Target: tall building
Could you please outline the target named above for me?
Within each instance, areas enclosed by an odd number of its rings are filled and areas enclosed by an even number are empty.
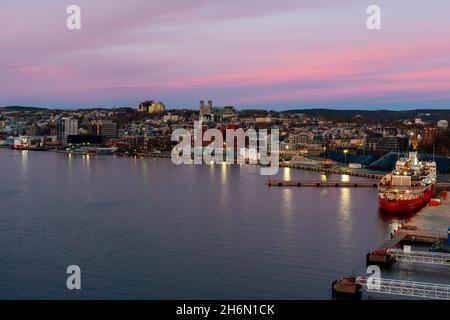
[[[432,124],[424,126],[423,137],[422,143],[425,145],[433,145],[435,142],[437,130],[436,126]]]
[[[110,120],[101,120],[96,122],[93,126],[93,130],[91,131],[96,135],[100,135],[106,138],[107,139],[116,138],[118,133],[117,124],[113,122]]]
[[[67,144],[67,137],[70,135],[77,135],[78,133],[78,119],[67,117],[63,117],[58,120],[57,125],[57,132],[58,142],[65,144]]]
[[[199,113],[200,117],[211,116],[212,112],[212,102],[213,101],[209,100],[207,105],[204,104],[206,103],[202,100],[199,105]]]
[[[160,101],[156,102],[152,100],[148,101],[145,101],[139,104],[141,105],[138,106],[138,110],[139,112],[154,113],[161,113],[165,111],[166,110],[166,106]]]

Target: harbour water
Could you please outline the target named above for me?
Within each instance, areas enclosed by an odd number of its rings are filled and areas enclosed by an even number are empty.
[[[331,299],[331,281],[344,274],[365,274],[365,256],[368,251],[379,246],[400,223],[400,218],[384,216],[378,209],[375,188],[268,188],[265,177],[259,175],[259,167],[232,165],[190,165],[176,166],[168,159],[138,159],[107,156],[100,157],[74,156],[49,152],[21,152],[2,149],[0,153],[0,298],[5,299],[306,299]],[[441,282],[447,281],[448,269],[432,269],[421,272],[419,278],[410,265],[389,271],[390,277]],[[66,287],[66,267],[77,264],[81,269],[82,289],[70,291]],[[318,179],[318,173],[282,168],[276,179]],[[330,176],[329,179],[360,179],[346,176]]]

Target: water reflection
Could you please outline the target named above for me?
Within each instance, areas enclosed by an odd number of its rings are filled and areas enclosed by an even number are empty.
[[[27,173],[28,165],[28,152],[27,150],[23,150],[20,152],[21,162],[21,171],[22,177],[25,177]]]
[[[403,224],[409,221],[414,215],[410,214],[404,215],[397,215],[385,212],[380,209],[379,212],[379,216],[384,225],[385,224],[387,223],[389,233],[392,233],[398,230],[402,225]]]
[[[292,169],[290,168],[284,168],[283,173],[283,180],[291,180],[292,178]]]
[[[164,158],[152,161],[117,157],[83,158],[73,153],[72,157],[59,154],[30,152],[27,159],[18,152],[0,151],[0,162],[3,168],[17,168],[2,172],[2,181],[9,182],[0,184],[0,195],[2,202],[2,229],[0,240],[3,244],[2,260],[3,270],[18,270],[14,274],[2,273],[0,281],[7,289],[0,297],[37,298],[64,298],[68,293],[62,289],[56,273],[46,273],[45,286],[30,295],[19,289],[28,284],[22,280],[32,278],[37,268],[44,270],[49,265],[63,265],[75,255],[90,258],[90,271],[94,275],[107,273],[121,275],[111,284],[101,277],[92,277],[92,291],[82,292],[80,298],[137,298],[149,296],[156,298],[204,298],[317,299],[329,297],[331,281],[346,270],[365,268],[364,254],[383,242],[388,235],[386,222],[377,215],[376,193],[371,189],[342,188],[268,188],[258,166],[176,166]],[[313,180],[320,177],[319,173],[282,169],[278,178]],[[26,198],[7,195],[26,186],[33,186],[31,192],[23,193]],[[33,268],[24,263],[18,263],[18,256],[33,259]],[[47,178],[46,197],[37,189],[43,182]],[[20,166],[27,170],[25,178],[21,177]],[[158,187],[148,189],[151,182],[158,183]],[[185,283],[174,290],[173,283]],[[90,176],[86,178],[86,171],[92,165]],[[127,199],[125,211],[122,202],[122,197]],[[189,199],[197,202],[185,205]],[[68,171],[67,162],[73,165]],[[333,175],[329,180],[340,179]],[[147,169],[148,177],[143,176]]]
[[[90,155],[84,155],[82,156],[83,160],[83,164],[84,172],[85,176],[89,177],[90,171]]]
[[[141,169],[142,173],[144,176],[148,176],[148,168],[147,161],[141,161]]]
[[[350,188],[340,188],[339,205],[338,210],[339,220],[339,224],[338,224],[341,229],[341,234],[344,241],[344,245],[349,245],[351,241],[352,228],[351,209],[352,194]]]
[[[294,209],[293,189],[289,188],[286,188],[282,190],[282,210],[281,210],[284,221],[286,225],[292,225],[292,221]]]
[[[221,198],[222,206],[225,208],[229,208],[230,201],[229,197],[229,193],[228,176],[230,174],[229,170],[229,166],[226,162],[222,162],[220,166],[220,171],[221,193]],[[211,167],[215,167],[214,163]]]
[[[226,185],[227,184],[228,174],[228,166],[229,166],[226,162],[222,162],[221,167],[221,183],[222,185]]]

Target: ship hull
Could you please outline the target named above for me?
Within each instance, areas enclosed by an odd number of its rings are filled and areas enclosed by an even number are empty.
[[[379,205],[382,210],[391,213],[413,213],[419,210],[423,207],[430,202],[430,200],[434,197],[435,191],[434,185],[429,191],[425,192],[423,196],[415,199],[409,200],[396,200],[392,201],[379,197]]]
[[[17,145],[10,145],[9,148],[11,150],[29,151],[46,151],[46,149],[41,147],[29,147]]]

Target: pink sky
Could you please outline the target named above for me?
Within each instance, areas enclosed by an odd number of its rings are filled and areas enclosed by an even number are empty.
[[[215,104],[280,109],[313,107],[364,108],[405,108],[450,107],[450,2],[446,0],[401,0],[393,1],[337,0],[257,0],[151,0],[84,0],[66,1],[2,0],[0,39],[0,105],[23,105],[53,107],[135,106],[143,99],[163,100],[168,107],[194,107],[199,100],[214,100]],[[366,27],[366,8],[375,2],[382,8],[382,31],[369,31]],[[82,28],[79,32],[66,30],[66,7],[76,3],[82,10]]]

